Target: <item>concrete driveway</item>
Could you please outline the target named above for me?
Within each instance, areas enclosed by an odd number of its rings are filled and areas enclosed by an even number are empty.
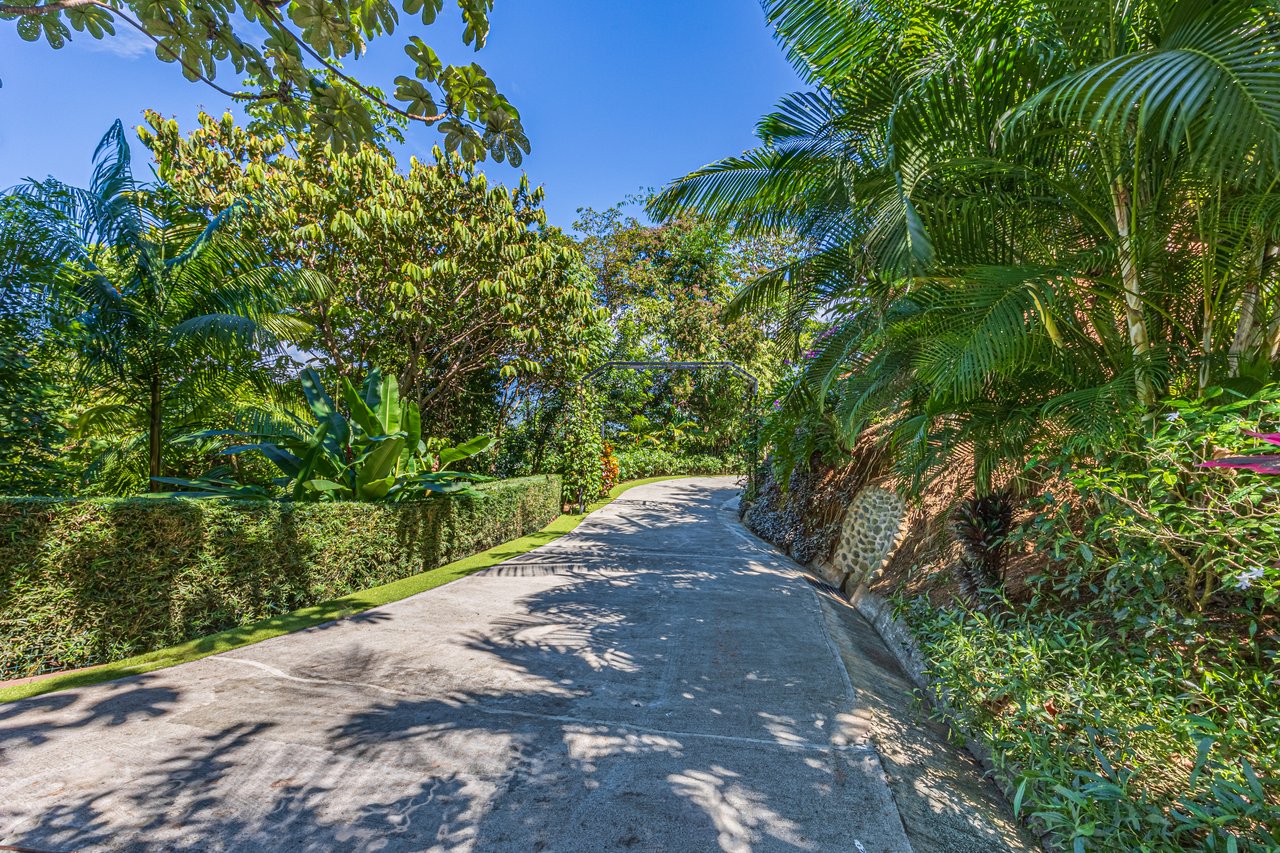
[[[880,851],[1021,849],[1016,833],[975,770],[913,714],[880,642],[839,602],[823,601],[794,564],[744,531],[728,506],[738,491],[730,478],[696,478],[638,487],[586,520],[576,532],[511,562],[359,616],[155,673],[0,706],[0,844],[34,850],[347,851]]]

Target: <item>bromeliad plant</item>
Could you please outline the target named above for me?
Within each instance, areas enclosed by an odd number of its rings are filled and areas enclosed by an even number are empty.
[[[283,476],[275,481],[288,500],[309,501],[395,502],[420,498],[435,493],[476,493],[471,484],[489,479],[483,475],[450,470],[451,465],[489,449],[493,440],[485,435],[432,454],[421,434],[420,411],[415,403],[401,398],[395,376],[383,377],[375,367],[358,392],[348,378],[342,380],[342,397],[348,415],[344,415],[324,388],[320,377],[312,368],[302,372],[301,383],[314,423],[297,418],[283,429],[269,433],[215,432],[189,437],[232,436],[256,440],[226,448],[223,454],[260,453],[278,468]],[[195,481],[163,477],[161,481],[187,489],[182,496],[257,498],[269,497],[265,488],[241,484],[228,477],[227,469],[219,469]]]
[[[1280,454],[1249,454],[1251,455],[1232,456],[1200,463],[1201,467],[1215,467],[1242,470],[1247,470],[1262,474],[1280,474]],[[1242,433],[1272,445],[1280,445],[1280,433],[1263,433],[1247,430]]]

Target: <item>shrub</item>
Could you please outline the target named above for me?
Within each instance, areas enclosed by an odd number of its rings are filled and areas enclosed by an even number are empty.
[[[746,466],[741,459],[731,456],[723,457],[704,454],[678,454],[662,448],[650,447],[636,447],[616,452],[620,481],[659,476],[730,474],[743,472]]]
[[[1052,580],[1056,593],[1101,598],[1121,611],[1151,612],[1171,605],[1196,613],[1216,603],[1260,609],[1273,608],[1280,600],[1280,502],[1275,479],[1246,471],[1227,471],[1203,467],[1202,462],[1252,449],[1258,444],[1247,431],[1280,422],[1280,398],[1271,390],[1258,399],[1174,401],[1168,414],[1124,437],[1124,444],[1107,452],[1104,463],[1081,462],[1058,454],[1046,463],[1071,488],[1066,496],[1048,492],[1031,504],[1036,515],[1019,537],[1057,558]]]
[[[606,442],[603,446],[603,453],[601,458],[602,470],[602,478],[601,491],[606,496],[618,482],[620,467],[612,445]]]
[[[178,500],[111,499],[74,501],[28,498],[0,500],[0,680],[113,661],[255,621],[423,572],[539,529],[559,514],[560,484],[557,477],[532,477],[481,485],[482,497],[463,496],[392,505],[340,502],[320,504],[226,500]]]
[[[928,673],[947,700],[958,723],[990,750],[1020,815],[1039,818],[1057,849],[1157,851],[1180,849],[1270,851],[1280,846],[1280,805],[1274,789],[1280,739],[1280,684],[1274,671],[1275,639],[1268,650],[1213,623],[1182,618],[1150,620],[1138,625],[1116,625],[1097,612],[986,612],[934,607],[921,597],[901,606],[928,662]]]
[[[595,500],[603,495],[604,470],[602,464],[604,445],[601,434],[602,416],[600,398],[596,393],[587,389],[578,389],[569,406],[563,448],[563,502],[572,505],[581,505]]]

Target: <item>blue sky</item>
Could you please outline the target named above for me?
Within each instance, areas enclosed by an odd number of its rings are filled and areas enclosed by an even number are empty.
[[[550,222],[568,228],[579,206],[606,207],[642,187],[657,186],[706,162],[750,148],[754,123],[783,94],[803,87],[774,41],[755,0],[497,0],[489,46],[476,55],[462,45],[452,3],[446,3],[447,19],[428,29],[412,26],[373,43],[367,56],[347,66],[358,76],[390,90],[394,75],[412,71],[401,49],[410,34],[420,33],[450,62],[479,61],[519,109],[534,149],[522,166],[533,182],[545,185]],[[202,84],[187,83],[176,66],[159,62],[138,36],[98,42],[83,36],[61,51],[19,40],[11,22],[0,22],[0,187],[48,174],[75,184],[87,181],[93,147],[115,118],[136,126],[145,108],[154,108],[190,127],[198,110],[220,113],[230,105],[225,98]],[[413,128],[404,153],[427,157],[438,136],[434,130]],[[515,172],[489,161],[483,168],[490,176],[511,183]]]

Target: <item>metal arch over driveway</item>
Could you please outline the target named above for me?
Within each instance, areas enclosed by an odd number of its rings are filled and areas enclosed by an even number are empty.
[[[662,370],[696,371],[706,369],[721,369],[730,371],[746,381],[750,389],[749,401],[754,400],[758,393],[759,379],[734,362],[724,361],[609,361],[591,370],[581,379],[584,385],[607,371],[614,369],[621,369],[637,371]]]

